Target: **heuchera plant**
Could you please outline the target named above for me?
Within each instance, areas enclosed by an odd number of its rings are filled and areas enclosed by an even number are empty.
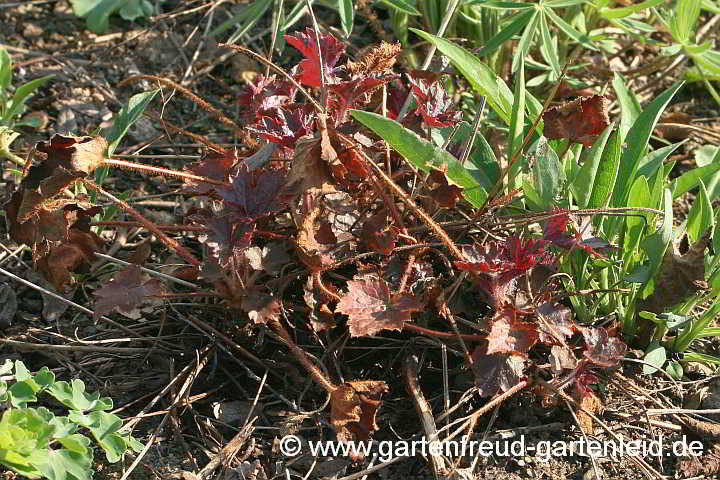
[[[535,344],[551,345],[554,382],[575,382],[581,395],[593,395],[589,385],[598,382],[590,368],[615,366],[624,353],[624,345],[602,328],[584,328],[574,324],[570,311],[542,291],[521,307],[514,298],[517,280],[541,265],[551,266],[556,258],[553,248],[563,252],[576,247],[596,255],[595,246],[579,232],[569,234],[570,212],[551,211],[542,238],[515,234],[460,248],[425,210],[436,205],[451,209],[462,197],[463,189],[447,179],[448,165],[438,165],[425,179],[431,187],[428,203],[421,206],[406,191],[413,185],[411,171],[397,154],[353,121],[349,109],[383,110],[393,119],[411,94],[418,134],[424,134],[428,128],[454,126],[460,118],[437,76],[412,72],[407,87],[393,70],[400,46],[381,43],[358,60],[342,62],[345,46],[333,37],[308,29],[285,37],[305,57],[288,73],[243,47],[230,46],[273,66],[274,75],[257,77],[237,98],[246,127],[242,129],[215,109],[170,80],[142,75],[127,80],[151,79],[176,89],[199,103],[245,139],[252,151],[246,156],[216,146],[200,135],[183,132],[207,144],[210,152],[183,172],[107,158],[107,142],[101,137],[56,136],[38,145],[45,158],[31,167],[5,207],[13,240],[32,246],[34,263],[59,290],[65,289],[94,259],[94,253],[103,250],[103,240],[94,233],[92,225],[141,225],[189,264],[181,271],[213,286],[209,293],[246,312],[250,320],[273,329],[319,385],[331,394],[331,422],[341,440],[366,440],[376,428],[375,414],[388,387],[383,381],[361,380],[334,383],[293,340],[280,317],[284,300],[276,295],[288,279],[278,276],[290,259],[282,243],[292,239],[297,259],[309,273],[304,292],[309,328],[321,329],[336,326],[339,315],[346,315],[351,337],[376,335],[385,330],[406,330],[453,339],[457,334],[415,325],[411,314],[429,309],[423,286],[435,281],[432,264],[413,251],[397,275],[390,275],[391,265],[384,260],[404,242],[409,249],[424,241],[422,231],[441,240],[454,259],[454,267],[467,273],[493,311],[487,322],[486,335],[458,334],[463,340],[474,343],[473,366],[480,394],[489,397],[519,384],[525,377]],[[114,166],[183,178],[185,194],[209,198],[204,208],[191,211],[185,225],[157,225],[87,177],[100,166]],[[115,279],[96,291],[96,315],[132,310],[150,297],[163,298],[173,294],[157,280],[147,278],[135,264],[116,273]],[[90,222],[98,210],[85,196],[67,197],[63,191],[76,181],[111,200],[134,218],[134,222]],[[323,273],[360,260],[358,256],[381,255],[375,271],[359,273],[344,286],[325,281]],[[594,97],[548,113],[558,136],[578,109],[599,110],[601,124],[607,120],[604,99]],[[168,233],[179,229],[195,233],[204,247],[202,260]],[[452,322],[452,313],[441,294],[430,304]],[[597,132],[597,125],[570,139],[584,143]],[[419,222],[419,233],[411,234],[410,222]],[[318,99],[306,90],[320,87]]]

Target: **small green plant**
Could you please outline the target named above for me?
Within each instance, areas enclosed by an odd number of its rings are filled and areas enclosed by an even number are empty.
[[[104,450],[107,460],[112,463],[119,461],[128,450],[140,451],[144,446],[130,435],[118,433],[123,421],[119,417],[109,412],[113,407],[113,399],[86,392],[84,383],[78,379],[68,382],[55,380],[54,374],[45,366],[33,376],[21,361],[6,361],[0,368],[0,409],[6,408],[0,420],[0,463],[21,475],[30,478],[46,478],[52,480],[88,480],[92,478],[93,452],[91,438]],[[59,408],[33,407],[28,406],[37,402],[39,393],[53,398],[63,406]],[[55,414],[62,410],[65,415]]]
[[[16,88],[12,88],[12,71],[13,67],[12,60],[6,49],[0,47],[0,158],[6,158],[20,165],[24,164],[24,160],[10,151],[10,146],[19,134],[12,129],[22,126],[38,127],[37,118],[21,118],[26,110],[26,102],[37,89],[47,83],[53,76],[45,76],[31,81]]]
[[[117,13],[125,20],[132,21],[153,15],[154,11],[153,3],[148,0],[71,0],[71,2],[75,15],[86,19],[87,28],[98,34],[106,32],[109,26],[109,18],[112,14]]]

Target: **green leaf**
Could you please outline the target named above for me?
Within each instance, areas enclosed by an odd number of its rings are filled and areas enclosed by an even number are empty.
[[[7,123],[11,118],[24,112],[25,102],[33,92],[45,84],[55,76],[53,75],[48,75],[31,81],[17,88],[12,98],[8,111],[5,113],[4,118]]]
[[[622,146],[622,142],[618,131],[611,132],[611,134],[603,151],[592,188],[592,192],[588,200],[587,208],[603,208],[607,206],[611,197],[616,181],[621,156]]]
[[[692,243],[697,242],[703,235],[707,229],[713,227],[714,221],[714,217],[712,207],[704,183],[700,180],[699,185],[698,194],[689,212],[687,220],[687,232]]]
[[[122,18],[128,21],[134,21],[139,18],[152,16],[153,12],[153,5],[147,0],[129,0],[118,12]]]
[[[115,117],[112,125],[104,134],[108,142],[108,156],[111,156],[129,129],[140,117],[154,97],[161,90],[157,89],[150,91],[140,93],[132,96],[127,103],[118,113]]]
[[[641,113],[642,109],[637,99],[634,94],[626,85],[621,75],[615,72],[612,83],[614,89],[616,93],[621,112],[620,129],[622,140],[626,137],[628,132]]]
[[[672,378],[677,381],[681,381],[684,375],[684,371],[682,366],[677,360],[671,360],[667,365],[665,370],[668,375]]]
[[[233,41],[243,35],[253,27],[257,21],[261,19],[267,10],[272,5],[272,0],[259,0],[248,3],[246,7],[238,14],[225,21],[209,33],[210,36],[215,36],[235,26],[236,30],[231,37]]]
[[[702,362],[720,365],[720,357],[715,356],[696,352],[685,352],[681,361],[684,362]]]
[[[661,267],[666,251],[672,239],[672,223],[673,219],[672,200],[672,196],[668,188],[664,193],[664,208],[663,223],[661,229],[643,239],[641,246],[647,255],[649,260],[649,266],[650,278],[653,279]],[[646,298],[654,291],[654,281],[649,281],[639,292],[640,298]]]
[[[0,95],[4,94],[8,89],[10,85],[11,81],[12,73],[12,60],[10,56],[5,48],[0,47]]]
[[[641,216],[629,216],[625,218],[626,226],[626,233],[624,239],[624,254],[631,255],[637,247],[647,224],[647,217],[643,215]],[[651,194],[646,177],[638,177],[632,187],[628,199],[627,206],[632,207],[639,207],[646,208],[651,206]]]
[[[637,119],[628,133],[625,141],[628,145],[628,149],[622,155],[616,184],[611,204],[616,207],[625,206],[625,200],[628,195],[630,186],[634,182],[638,166],[642,159],[643,153],[647,147],[651,135],[663,111],[675,94],[683,84],[679,83],[666,90],[654,99],[643,111]]]
[[[350,110],[350,114],[357,120],[385,140],[400,154],[416,167],[423,171],[429,171],[431,167],[442,168],[447,165],[447,174],[448,180],[459,186],[464,188],[463,194],[468,201],[476,207],[481,207],[487,195],[485,191],[475,178],[468,172],[452,154],[435,146],[430,142],[420,137],[414,132],[403,127],[400,123],[377,114],[356,110]]]
[[[588,36],[578,31],[566,22],[551,9],[547,8],[543,10],[558,28],[571,38],[582,45],[586,48],[592,50],[597,50],[597,48],[593,45]]]
[[[481,7],[489,8],[507,10],[517,10],[530,9],[534,8],[532,4],[519,2],[513,2],[490,0],[471,0],[466,3],[469,4],[480,4]]]
[[[398,11],[406,13],[410,15],[417,16],[421,15],[420,11],[413,5],[402,0],[380,0],[385,4]]]
[[[511,159],[516,151],[520,149],[522,145],[524,137],[525,109],[525,71],[523,58],[521,57],[518,71],[515,77],[516,84],[514,94],[514,100],[512,110],[508,139],[508,150],[507,157]],[[519,166],[521,162],[517,161],[513,167]],[[511,171],[510,178],[512,179],[515,175]],[[517,171],[516,167],[512,170]]]
[[[564,170],[554,149],[541,139],[536,150],[535,157],[535,162],[533,166],[533,186],[536,193],[542,209],[549,209],[554,205],[556,197],[560,195],[566,180]]]
[[[540,15],[537,11],[533,11],[533,15],[523,33],[515,49],[513,59],[511,71],[514,73],[518,70],[521,59],[524,58],[529,50],[536,32],[539,21]]]
[[[85,385],[83,381],[79,379],[75,379],[70,383],[63,381],[56,382],[48,388],[47,392],[57,400],[73,410],[84,411],[94,409],[100,403],[104,406],[108,403],[106,398],[100,399],[98,392],[88,393],[85,390]]]
[[[637,4],[626,7],[614,8],[608,8],[604,7],[599,10],[600,15],[608,19],[616,19],[625,17],[642,10],[656,6],[665,3],[667,0],[648,0]]]
[[[559,77],[561,73],[561,68],[556,44],[554,43],[550,33],[546,17],[545,15],[540,15],[540,28],[542,40],[540,47],[544,53],[545,58],[548,60],[556,77]]]
[[[673,198],[677,198],[694,188],[698,186],[700,182],[708,182],[720,169],[720,161],[703,167],[696,168],[684,173],[677,178],[670,184],[670,188],[673,193]]]
[[[342,29],[344,34],[346,38],[349,37],[352,32],[354,20],[354,13],[353,4],[352,0],[337,0],[337,6],[341,22]]]
[[[578,173],[574,179],[570,187],[579,208],[583,209],[588,207],[596,181],[596,176],[601,165],[607,142],[614,128],[614,123],[611,123],[595,141],[591,149],[582,151],[583,163]]]
[[[685,44],[692,40],[691,36],[694,34],[694,28],[700,13],[700,2],[697,0],[677,0],[674,16],[670,20],[670,29],[673,36],[679,43]]]
[[[465,49],[447,40],[416,29],[409,29],[436,46],[441,53],[449,58],[455,67],[462,73],[473,88],[486,98],[489,105],[493,108],[506,124],[510,123],[513,100],[512,93],[503,80],[471,53]]]
[[[507,41],[519,32],[533,19],[537,12],[533,9],[517,14],[515,19],[508,25],[502,28],[491,38],[487,42],[480,50],[476,53],[477,57],[483,57],[492,53],[503,45]]]
[[[46,455],[42,455],[42,459],[34,458],[31,463],[50,480],[91,480],[93,471],[92,468],[92,457],[89,453],[83,454],[65,449],[52,449],[47,451]]]
[[[653,374],[660,368],[663,366],[666,360],[666,354],[665,347],[661,345],[658,341],[651,342],[646,351],[644,358],[643,370],[643,374]]]

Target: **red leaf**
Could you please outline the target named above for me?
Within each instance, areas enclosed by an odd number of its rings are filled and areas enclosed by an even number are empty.
[[[227,188],[219,187],[218,194],[225,202],[226,210],[233,213],[239,221],[250,222],[284,208],[289,199],[286,195],[281,193],[285,183],[286,173],[281,170],[258,169],[249,171],[247,164],[241,163],[229,179],[231,185]]]
[[[475,279],[479,286],[486,294],[490,303],[497,308],[505,303],[512,287],[514,279],[523,274],[537,264],[548,262],[551,257],[544,251],[545,241],[533,239],[523,239],[513,236],[503,242],[489,241],[482,245],[477,245],[462,248],[468,261],[453,263],[458,269],[472,271],[478,274]]]
[[[288,43],[300,51],[306,58],[298,64],[300,73],[300,83],[311,86],[318,87],[322,86],[320,64],[320,57],[322,57],[323,67],[327,84],[334,83],[333,69],[340,57],[344,52],[345,48],[344,44],[340,43],[334,36],[327,34],[319,33],[320,42],[320,51],[318,51],[315,31],[309,27],[303,32],[297,32],[294,34],[285,34],[285,38]]]
[[[163,282],[156,278],[147,279],[138,265],[130,265],[117,272],[111,282],[94,292],[96,297],[94,312],[96,319],[116,309],[122,312],[129,313],[151,297],[162,295],[164,291]]]
[[[514,310],[510,308],[505,308],[497,313],[493,320],[488,338],[487,354],[502,353],[509,353],[526,354],[530,349],[538,340],[538,333],[536,325],[530,323],[517,321]]]
[[[297,141],[300,137],[310,134],[314,129],[314,114],[302,105],[294,105],[286,107],[280,107],[269,110],[258,112],[258,119],[253,127],[247,127],[247,130],[253,132],[271,142],[290,148],[294,148]]]
[[[446,127],[452,126],[459,121],[462,115],[460,111],[454,109],[454,104],[450,97],[438,81],[429,82],[421,78],[411,76],[409,77],[412,88],[412,92],[417,102],[416,113],[420,114],[427,126]]]
[[[284,79],[278,80],[275,75],[268,77],[259,74],[254,83],[249,81],[237,98],[237,103],[254,118],[257,112],[273,109],[287,104],[293,101],[297,88],[291,83]]]
[[[340,125],[346,121],[346,113],[348,109],[360,103],[368,103],[371,99],[371,92],[380,86],[392,79],[397,77],[397,75],[385,75],[377,77],[364,77],[336,83],[327,86],[332,95],[330,102],[330,107],[334,109],[335,125]]]
[[[566,138],[589,147],[610,123],[608,113],[608,101],[606,97],[599,95],[594,95],[590,97],[582,97],[558,107],[550,108],[543,114],[544,126],[544,135],[549,139],[561,139]]]
[[[605,257],[594,249],[598,248],[608,248],[612,246],[609,243],[597,237],[592,237],[592,231],[589,223],[590,217],[585,217],[588,221],[573,235],[566,233],[567,228],[571,223],[575,226],[569,210],[556,209],[551,212],[554,215],[546,221],[543,232],[543,239],[548,241],[557,246],[564,249],[569,250],[573,248],[580,248],[595,256]]]
[[[475,383],[478,389],[478,393],[483,397],[490,397],[500,392],[507,391],[518,383],[523,377],[526,360],[522,356],[503,353],[487,354],[487,344],[485,343],[475,349],[472,355],[473,361],[473,369],[475,376]]]
[[[230,173],[239,160],[236,150],[219,152],[210,151],[199,161],[189,165],[187,169],[193,174],[214,180],[221,181],[228,181]],[[217,186],[202,182],[186,180],[186,193],[208,194],[209,192],[217,190]]]
[[[336,313],[343,313],[349,316],[348,324],[351,336],[370,336],[384,329],[395,330],[402,330],[404,323],[411,320],[411,312],[420,311],[423,307],[422,303],[413,296],[405,294],[391,294],[388,283],[383,280],[371,277],[361,278],[348,282],[348,293],[342,297],[336,308]]]
[[[190,219],[194,222],[202,224],[209,228],[209,232],[199,236],[199,240],[209,248],[211,257],[223,268],[238,269],[244,262],[242,255],[245,250],[249,247],[255,227],[255,223],[238,221],[235,215],[227,214],[216,216],[209,212],[203,212],[202,214],[194,215]]]
[[[602,327],[594,328],[589,327],[581,329],[586,345],[586,349],[583,355],[595,364],[604,367],[612,367],[618,364],[625,354],[627,349],[627,345],[615,337],[610,337],[606,329]]]

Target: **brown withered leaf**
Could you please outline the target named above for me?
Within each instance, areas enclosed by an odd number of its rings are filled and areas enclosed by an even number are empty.
[[[371,277],[356,277],[356,279],[348,282],[348,293],[343,296],[336,308],[336,313],[341,313],[349,316],[348,325],[351,336],[367,336],[372,335],[382,330],[402,330],[404,323],[411,320],[411,312],[422,310],[423,304],[415,297],[408,294],[391,294],[388,283],[382,279]]]
[[[86,210],[81,209],[74,205],[69,205],[65,209],[72,209],[69,217],[76,219],[68,230],[66,238],[58,242],[43,241],[42,246],[43,252],[36,248],[38,244],[34,245],[34,254],[37,258],[36,267],[51,284],[59,291],[64,291],[73,281],[71,272],[80,272],[86,270],[95,258],[95,252],[104,250],[104,241],[90,229],[90,218],[99,211],[101,207],[92,207]]]
[[[596,139],[610,123],[608,112],[609,103],[606,97],[599,95],[594,95],[590,97],[582,97],[560,106],[549,109],[543,114],[544,128],[544,135],[549,139],[567,139],[590,147]]]
[[[517,384],[523,377],[526,360],[523,356],[504,353],[487,354],[488,343],[485,342],[474,349],[472,356],[473,360],[473,370],[475,377],[475,384],[478,389],[478,393],[483,397],[490,397],[500,392],[505,392]]]
[[[300,261],[313,272],[322,270],[333,264],[336,260],[333,252],[336,245],[337,241],[327,221],[319,219],[323,210],[321,206],[317,205],[312,207],[310,211],[303,216],[299,227],[296,242],[296,248]]]
[[[267,294],[256,292],[250,292],[248,296],[242,301],[241,308],[247,313],[249,318],[256,324],[264,324],[271,320],[279,318],[281,306],[278,298]]]
[[[537,326],[532,323],[518,321],[516,317],[515,312],[512,308],[505,308],[497,312],[493,320],[488,337],[488,344],[486,353],[490,355],[496,353],[511,353],[525,355],[538,340],[538,333]]]
[[[463,188],[455,184],[451,183],[447,176],[447,165],[445,165],[443,169],[432,168],[428,178],[435,186],[430,192],[430,196],[437,202],[440,207],[447,208],[454,208],[456,203],[462,196]]]
[[[308,191],[314,191],[322,193],[332,193],[336,191],[333,182],[329,164],[323,158],[321,139],[309,135],[302,137],[297,141],[294,152],[294,156],[291,169],[287,177],[285,187],[288,193],[292,193],[298,195]],[[329,155],[329,151],[325,153]]]
[[[391,73],[398,55],[401,51],[402,47],[400,43],[388,43],[382,40],[381,43],[373,47],[368,51],[357,61],[348,60],[346,64],[346,69],[351,76]]]
[[[575,400],[579,402],[582,409],[578,408],[576,414],[579,426],[585,435],[594,435],[594,426],[593,419],[587,412],[591,413],[594,415],[602,409],[603,405],[601,401],[592,391],[579,388],[575,388],[573,391],[573,396]]]
[[[386,255],[390,255],[395,247],[398,233],[397,229],[392,226],[388,223],[388,216],[386,210],[382,210],[364,221],[361,238],[370,250]]]
[[[655,130],[657,135],[673,143],[679,142],[688,138],[692,132],[692,123],[693,117],[687,113],[683,112],[670,112],[662,115],[662,116]]]
[[[687,250],[685,254],[680,253],[679,245],[673,242],[671,247],[667,249],[658,275],[655,280],[655,287],[653,293],[639,302],[638,307],[642,310],[657,313],[662,313],[667,309],[683,301],[693,294],[708,288],[705,278],[705,250],[710,241],[710,231]]]
[[[387,385],[384,381],[365,380],[347,381],[335,389],[331,394],[331,423],[336,432],[338,440],[342,442],[355,441],[367,441],[372,433],[378,429],[375,418],[377,411],[381,405],[381,396],[389,390]]]
[[[327,304],[332,300],[322,289],[316,286],[316,277],[312,274],[304,285],[303,294],[303,299],[310,310],[309,315],[309,320],[313,329],[318,332],[335,326],[334,316]]]
[[[710,448],[705,450],[700,457],[692,456],[684,457],[679,459],[676,465],[676,470],[679,474],[681,478],[699,477],[704,478],[715,478],[720,471],[720,444],[714,443]]]
[[[539,325],[539,340],[544,343],[562,343],[573,334],[574,323],[572,319],[572,313],[569,308],[561,304],[554,302],[546,302],[537,307],[536,312],[540,318]]]
[[[98,318],[116,309],[121,312],[130,313],[147,300],[162,295],[165,291],[163,282],[156,278],[148,279],[139,266],[135,265],[130,265],[118,271],[110,282],[95,292],[94,316]]]
[[[577,363],[577,360],[570,349],[559,345],[553,345],[551,348],[551,352],[549,358],[549,362],[553,371],[557,374],[562,373],[565,369],[570,370],[576,367]]]
[[[586,344],[586,349],[583,353],[585,357],[595,364],[607,368],[613,367],[618,364],[625,354],[628,346],[616,337],[610,337],[608,331],[602,327],[593,328],[593,327],[580,328]]]

